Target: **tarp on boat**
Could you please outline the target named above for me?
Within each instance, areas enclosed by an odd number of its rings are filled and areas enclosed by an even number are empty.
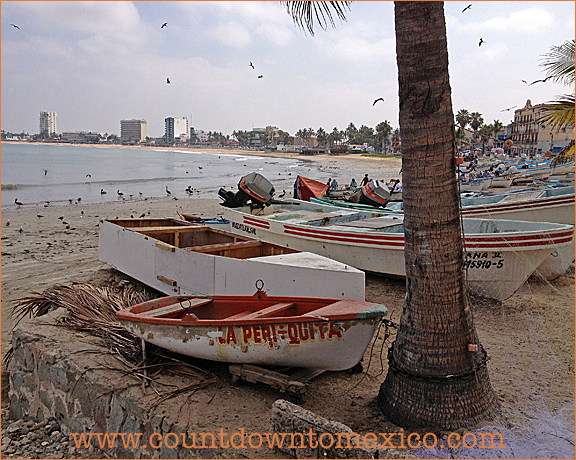
[[[310,201],[310,198],[322,198],[328,189],[329,188],[328,184],[324,184],[318,181],[300,176],[298,176],[296,180],[295,192],[295,197],[301,200],[306,201]]]

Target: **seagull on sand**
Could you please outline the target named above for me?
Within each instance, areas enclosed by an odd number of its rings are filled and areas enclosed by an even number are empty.
[[[106,194],[107,192],[103,189],[101,189],[100,193],[102,194]]]
[[[19,202],[16,197],[15,201],[14,201],[17,206],[21,206],[24,204],[20,202]]]
[[[284,190],[283,189],[283,193],[278,196],[278,198],[282,198],[286,195],[286,191]]]
[[[11,25],[15,28],[19,30],[20,30],[20,27],[16,25],[11,23],[10,25]]]
[[[19,233],[23,233],[23,228],[24,227],[20,226]]]
[[[167,25],[166,21],[165,23],[162,24],[161,27],[162,28],[166,27]]]
[[[37,213],[37,217],[40,218],[45,217],[39,213]]]
[[[380,97],[382,98],[379,98],[375,100],[374,99],[373,106],[379,101],[380,101],[384,102],[384,98]]]
[[[144,213],[143,213],[138,217],[140,218],[144,218],[146,215],[145,211]]]
[[[10,226],[10,220],[7,220],[6,224],[4,225],[9,226]]]
[[[470,4],[462,10],[462,13],[471,8],[472,4]]]
[[[485,43],[484,42],[483,38],[480,38],[479,43],[479,47],[483,44],[481,43]]]
[[[63,221],[64,217],[65,216],[61,216],[57,218],[60,220]]]
[[[168,188],[166,185],[166,189],[165,189],[167,194],[170,195],[171,194],[171,190],[170,192]]]
[[[123,192],[122,192],[119,190],[117,190],[117,195],[119,196],[123,196],[124,195]]]

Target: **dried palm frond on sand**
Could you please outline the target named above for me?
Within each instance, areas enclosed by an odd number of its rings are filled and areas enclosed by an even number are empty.
[[[63,308],[68,312],[56,325],[87,333],[102,339],[103,343],[121,366],[103,364],[102,369],[118,372],[122,375],[134,377],[136,381],[115,390],[121,390],[142,384],[149,385],[161,374],[184,377],[188,382],[183,387],[167,392],[162,393],[153,388],[158,398],[148,406],[150,411],[162,402],[183,393],[192,392],[218,383],[218,376],[171,356],[168,352],[150,344],[146,345],[146,360],[142,359],[143,354],[141,340],[123,328],[115,316],[117,311],[151,299],[155,297],[152,293],[144,289],[137,289],[128,282],[122,282],[117,285],[97,285],[89,283],[77,283],[70,285],[58,285],[47,289],[43,292],[22,298],[11,313],[16,319],[16,324],[26,317],[40,317],[59,307]],[[10,360],[14,350],[10,349],[5,358],[6,363]]]

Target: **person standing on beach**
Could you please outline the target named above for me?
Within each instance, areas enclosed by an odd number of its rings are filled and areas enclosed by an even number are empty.
[[[364,186],[368,184],[370,180],[367,173],[366,175],[365,173],[365,175],[361,182],[361,186]]]

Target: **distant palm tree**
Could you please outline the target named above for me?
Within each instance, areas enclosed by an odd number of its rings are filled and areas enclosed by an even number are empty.
[[[380,144],[380,150],[384,152],[384,147],[387,142],[389,137],[391,134],[393,129],[389,122],[386,120],[376,125],[376,136]]]
[[[358,131],[354,124],[354,123],[351,122],[347,128],[346,127],[345,133],[349,143],[353,143],[355,139],[358,134]]]
[[[546,69],[547,77],[551,77],[554,82],[561,82],[568,86],[574,85],[575,77],[575,39],[564,42],[561,46],[551,46],[551,52],[544,55],[545,60],[542,64]],[[575,101],[574,92],[559,97],[557,100],[550,102],[549,106],[545,109],[549,114],[540,121],[552,123],[552,127],[556,127],[560,128],[575,123]]]
[[[468,124],[470,123],[471,119],[469,112],[465,109],[460,109],[462,110],[459,110],[455,118],[460,128],[465,129]]]
[[[454,162],[454,125],[448,67],[448,52],[443,2],[396,1],[395,6],[396,49],[399,81],[400,129],[403,143],[404,251],[406,275],[406,296],[397,336],[389,355],[387,376],[380,389],[378,404],[389,420],[401,426],[435,428],[449,430],[471,426],[495,416],[500,410],[498,400],[490,385],[485,354],[479,344],[466,294],[463,272],[463,248],[459,201]],[[329,19],[332,24],[331,7],[342,20],[348,2],[284,1],[296,24],[313,34],[314,19],[326,26]]]
[[[328,138],[328,135],[325,130],[321,127],[316,131],[316,136],[320,147],[321,146],[326,146]]]
[[[498,133],[502,130],[504,126],[502,122],[498,120],[494,120],[492,124],[494,137],[496,140],[498,137]]]

